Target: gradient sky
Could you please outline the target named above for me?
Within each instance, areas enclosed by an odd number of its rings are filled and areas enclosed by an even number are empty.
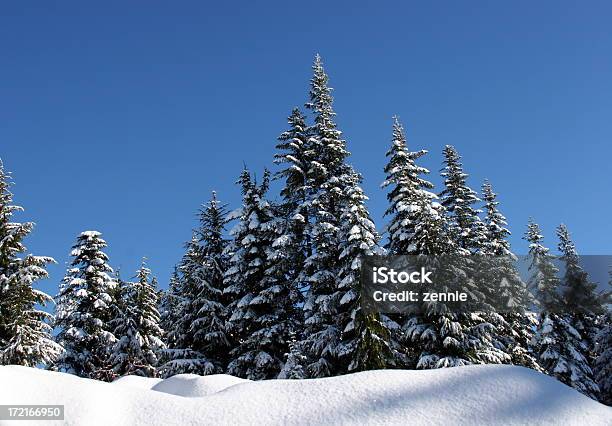
[[[424,162],[437,185],[443,145],[454,144],[463,157],[470,185],[477,190],[486,177],[500,194],[502,212],[509,218],[514,250],[523,254],[527,247],[520,238],[531,215],[543,226],[549,246],[555,246],[554,226],[566,222],[582,254],[609,254],[612,231],[610,184],[612,122],[612,2],[580,1],[294,2],[185,2],[131,1],[79,2],[19,1],[0,5],[0,156],[13,173],[15,201],[27,210],[16,219],[36,221],[37,227],[27,243],[31,253],[54,256],[58,262],[42,288],[54,294],[63,275],[70,248],[80,230],[99,229],[108,242],[112,265],[129,278],[145,255],[163,287],[195,223],[195,212],[214,188],[234,209],[239,201],[239,190],[234,184],[244,162],[259,174],[271,162],[277,135],[286,128],[286,118],[293,107],[305,103],[314,53],[321,53],[334,88],[337,121],[348,142],[352,163],[364,176],[370,211],[382,230],[385,193],[379,189],[391,132],[391,117],[398,113],[405,126],[411,148],[431,151]]]

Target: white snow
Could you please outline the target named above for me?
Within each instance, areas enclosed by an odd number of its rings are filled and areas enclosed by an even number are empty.
[[[187,397],[199,397],[208,396],[240,383],[250,382],[249,380],[243,379],[228,375],[220,374],[205,376],[201,376],[193,374],[180,374],[164,380],[152,387],[153,390],[160,392]]]
[[[386,425],[437,425],[534,424],[595,426],[612,424],[612,409],[596,402],[549,377],[519,366],[480,365],[434,370],[387,370],[366,372],[325,379],[299,380],[274,380],[251,382],[222,375],[201,377],[190,375],[176,376],[155,384],[152,389],[146,389],[151,380],[124,379],[110,384],[79,378],[66,374],[15,366],[0,366],[0,404],[64,404],[66,414],[64,422],[45,421],[45,425],[59,424],[78,425],[299,425],[369,424]]]
[[[163,381],[162,379],[145,377],[132,375],[128,375],[115,380],[111,383],[118,385],[125,386],[142,389],[150,389],[159,383]]]

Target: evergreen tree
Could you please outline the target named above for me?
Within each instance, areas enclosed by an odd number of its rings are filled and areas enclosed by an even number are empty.
[[[445,152],[447,168],[443,174],[446,178],[446,190],[442,192],[442,204],[438,204],[429,195],[421,195],[417,200],[421,214],[413,237],[411,254],[424,255],[422,262],[430,270],[435,270],[440,282],[444,282],[446,292],[469,288],[474,294],[480,294],[473,282],[464,278],[471,267],[471,261],[466,255],[471,252],[467,249],[478,247],[479,251],[485,238],[484,227],[471,205],[477,201],[477,196],[465,184],[466,175],[462,171],[458,156],[452,147],[447,146]],[[408,316],[403,326],[409,345],[417,354],[417,368],[438,368],[458,366],[476,363],[504,363],[508,358],[496,340],[494,327],[484,313],[453,312],[445,303],[429,303],[423,302],[419,314]],[[453,214],[447,214],[444,204],[451,210]]]
[[[200,318],[200,302],[198,298],[202,288],[202,267],[204,263],[202,252],[196,232],[194,232],[191,239],[186,245],[186,251],[178,267],[179,273],[176,287],[179,291],[175,308],[176,312],[170,314],[170,318],[175,320],[166,334],[168,347],[163,356],[164,363],[160,369],[160,376],[169,377],[178,374],[190,373],[204,375],[220,373],[220,367],[205,357],[196,341],[195,333],[199,331],[193,327],[194,322]]]
[[[213,191],[211,199],[200,211],[200,228],[196,231],[201,255],[201,265],[197,273],[200,285],[193,311],[197,311],[197,317],[191,325],[190,329],[199,352],[216,367],[217,372],[224,371],[227,361],[230,343],[225,324],[227,318],[226,299],[224,295],[224,275],[228,267],[229,259],[225,252],[228,242],[224,237],[225,227],[227,223],[227,207],[218,200],[215,192]]]
[[[282,369],[278,376],[278,379],[303,379],[307,378],[307,373],[305,367],[307,360],[306,356],[303,353],[300,343],[293,334],[290,339],[289,348],[289,353],[286,353],[287,357]]]
[[[457,244],[460,250],[468,252],[477,252],[481,250],[484,239],[485,241],[484,229],[478,215],[479,211],[472,206],[480,201],[475,192],[467,185],[466,180],[468,176],[462,169],[461,158],[453,146],[447,145],[444,149],[445,165],[441,173],[444,178],[445,188],[440,195],[442,205],[446,208],[449,218],[449,228],[453,239]]]
[[[262,183],[258,185],[247,170],[243,170],[238,182],[242,187],[243,205],[231,216],[238,219],[238,223],[231,232],[233,240],[228,252],[232,253],[229,266],[225,276],[225,292],[231,299],[229,309],[232,313],[227,324],[232,340],[237,343],[230,353],[231,360],[227,369],[229,374],[254,380],[273,378],[277,377],[281,370],[285,353],[287,352],[290,338],[296,327],[291,296],[291,284],[281,280],[273,273],[274,261],[271,256],[273,242],[277,233],[274,227],[274,210],[264,198],[269,186],[269,172],[265,171]]]
[[[109,371],[109,359],[110,349],[116,340],[109,323],[113,317],[113,310],[116,302],[113,297],[117,284],[115,279],[110,275],[113,271],[109,265],[107,255],[102,251],[107,245],[98,231],[85,231],[79,235],[71,252],[72,260],[69,268],[62,282],[57,299],[55,324],[60,330],[56,340],[64,347],[65,351],[55,366],[59,370],[75,374],[81,377],[109,380],[113,378]]]
[[[530,287],[536,291],[538,301],[540,305],[539,324],[533,339],[533,344],[539,356],[539,363],[546,373],[566,384],[589,396],[593,396],[597,391],[597,385],[593,382],[591,370],[585,355],[586,346],[580,334],[572,325],[568,316],[563,313],[564,305],[563,299],[559,293],[560,280],[557,275],[558,269],[553,262],[554,258],[542,243],[543,238],[537,224],[530,222],[525,238],[530,244],[529,254],[531,262],[530,267],[531,276],[529,282]]]
[[[311,254],[311,245],[305,228],[309,222],[308,199],[309,190],[308,185],[308,172],[312,155],[309,151],[309,130],[306,124],[304,115],[296,107],[288,119],[289,129],[280,135],[276,147],[279,152],[275,154],[274,162],[282,167],[275,175],[275,179],[283,180],[284,184],[280,192],[282,200],[279,204],[272,206],[273,217],[269,226],[272,233],[273,242],[268,254],[271,265],[267,273],[271,279],[280,282],[285,282],[289,285],[290,297],[294,305],[303,303],[303,296],[301,292],[306,287],[305,283],[300,282],[301,274],[304,268],[305,259]],[[296,323],[303,323],[302,311],[293,308],[290,312]]]
[[[590,351],[594,348],[593,341],[596,330],[595,320],[598,315],[603,313],[602,298],[596,292],[597,284],[590,281],[588,275],[580,265],[580,259],[566,226],[562,224],[558,227],[557,232],[559,240],[559,244],[558,248],[561,254],[561,261],[563,261],[565,268],[565,273],[562,281],[563,291],[563,295],[567,311],[572,313],[572,322],[575,327],[581,334],[587,343]]]
[[[10,175],[5,171],[0,160],[0,364],[15,364],[33,367],[41,363],[48,364],[54,361],[61,351],[61,347],[52,340],[50,323],[54,317],[36,307],[43,306],[53,300],[46,294],[33,288],[35,282],[48,276],[46,265],[55,261],[50,257],[34,256],[30,254],[23,257],[18,256],[27,250],[22,241],[32,231],[34,224],[29,222],[25,223],[12,222],[13,214],[23,209],[14,205],[10,189]]]
[[[528,281],[528,287],[534,294],[537,302],[542,312],[560,312],[561,304],[561,300],[557,290],[560,284],[558,273],[559,271],[554,262],[555,257],[549,253],[549,249],[543,245],[543,236],[538,224],[531,220],[528,224],[527,230],[523,238],[529,243],[530,277]]]
[[[600,322],[600,328],[596,337],[596,342],[598,349],[598,355],[594,364],[594,376],[600,390],[599,400],[606,405],[612,406],[612,314],[609,310],[606,314],[602,315]]]
[[[339,303],[340,313],[339,319],[342,331],[341,342],[338,354],[339,360],[347,362],[347,372],[381,369],[396,365],[396,359],[402,359],[402,355],[397,352],[397,346],[391,340],[391,333],[385,321],[377,313],[368,313],[362,310],[361,295],[362,288],[360,283],[361,265],[363,257],[382,253],[378,247],[379,236],[365,206],[366,197],[360,186],[361,177],[354,172],[352,185],[347,186],[345,194],[347,197],[341,218],[340,233],[340,264],[338,290],[344,293]]]
[[[499,339],[500,346],[510,357],[508,361],[516,365],[521,365],[541,371],[539,364],[535,358],[530,352],[529,343],[533,337],[532,327],[536,324],[536,319],[526,311],[532,302],[529,292],[516,267],[516,256],[511,252],[509,243],[507,239],[510,234],[506,219],[499,210],[497,198],[490,183],[485,181],[482,188],[482,193],[485,206],[485,216],[484,221],[485,237],[482,243],[480,253],[487,256],[477,261],[483,262],[486,269],[485,277],[488,283],[489,296],[502,301],[507,309],[500,313],[490,312],[490,320],[496,327],[496,335]]]
[[[425,168],[417,165],[416,161],[427,153],[426,149],[411,153],[407,148],[406,139],[403,128],[398,119],[394,116],[392,145],[387,154],[389,161],[385,168],[386,178],[381,187],[391,187],[387,197],[390,206],[384,214],[391,217],[388,227],[389,239],[386,247],[390,253],[400,255],[418,254],[423,252],[429,238],[424,232],[430,228],[422,226],[426,220],[431,219],[427,216],[436,213],[429,210],[436,208],[432,201],[438,197],[428,190],[433,188],[433,184],[420,176],[430,172]]]
[[[175,327],[179,318],[179,306],[182,299],[181,297],[180,280],[177,266],[175,266],[169,281],[168,289],[165,291],[160,289],[159,296],[159,301],[160,325],[163,331],[163,340],[167,348],[168,347],[174,347],[175,337],[172,331]]]
[[[159,313],[157,309],[158,298],[155,279],[149,280],[151,271],[146,266],[144,260],[136,276],[137,281],[125,283],[119,280],[121,303],[117,304],[122,308],[112,323],[115,335],[118,339],[113,347],[109,362],[115,374],[119,376],[134,375],[149,377],[156,377],[156,370],[161,352],[165,346],[161,339],[163,332],[159,325]]]
[[[562,280],[563,300],[567,312],[566,319],[575,330],[579,333],[581,342],[576,346],[585,359],[582,377],[574,375],[572,386],[589,396],[596,398],[599,389],[593,380],[592,369],[595,359],[595,338],[597,331],[596,320],[598,315],[603,313],[600,296],[596,292],[597,285],[589,280],[588,275],[580,265],[580,261],[577,251],[566,226],[562,224],[556,229],[559,240],[558,248],[565,268],[564,276]]]
[[[199,210],[199,225],[187,246],[187,251],[172,278],[168,292],[164,295],[163,308],[163,324],[167,324],[166,340],[170,349],[166,351],[166,362],[161,370],[165,376],[182,373],[214,374],[224,372],[231,343],[227,332],[225,323],[227,316],[224,275],[228,267],[227,242],[224,236],[227,212],[225,205],[219,202],[214,191],[211,200]]]
[[[360,285],[355,272],[360,266],[359,256],[370,254],[375,248],[378,238],[364,205],[365,197],[359,185],[361,178],[346,161],[350,154],[334,120],[333,99],[321,58],[317,55],[314,62],[310,90],[310,102],[305,105],[313,114],[314,124],[310,127],[307,152],[312,153],[309,164],[307,178],[309,217],[306,232],[311,247],[299,281],[306,283],[308,290],[304,306],[305,330],[302,346],[309,361],[308,372],[311,377],[323,377],[363,369],[381,367],[389,357],[388,331],[378,315],[363,315],[359,309],[360,297]]]

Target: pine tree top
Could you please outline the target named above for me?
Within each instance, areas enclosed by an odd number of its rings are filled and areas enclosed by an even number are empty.
[[[506,219],[501,213],[498,208],[497,194],[493,192],[493,188],[489,181],[485,180],[482,187],[483,199],[485,203],[485,210],[486,214],[485,223],[487,236],[484,241],[485,251],[489,254],[499,256],[507,256],[512,255],[509,242],[506,239],[512,234],[506,227],[507,223]]]

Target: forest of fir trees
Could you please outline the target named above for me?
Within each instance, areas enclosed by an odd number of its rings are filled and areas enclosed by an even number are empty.
[[[292,109],[286,130],[279,135],[274,156],[275,172],[265,170],[258,181],[246,167],[236,180],[242,194],[242,205],[231,213],[215,192],[200,209],[197,224],[164,292],[160,290],[145,262],[128,281],[111,267],[102,235],[94,230],[80,233],[71,249],[69,266],[54,298],[34,288],[37,281],[47,278],[46,266],[54,261],[51,257],[29,255],[22,241],[32,232],[34,224],[13,222],[13,215],[23,209],[13,204],[10,175],[0,162],[0,364],[13,364],[57,370],[108,382],[125,375],[167,377],[181,373],[210,374],[225,373],[254,380],[319,378],[384,368],[427,369],[477,364],[515,364],[541,371],[603,403],[612,404],[612,316],[608,308],[610,293],[599,294],[583,268],[568,229],[562,224],[557,229],[558,249],[563,267],[562,275],[537,223],[530,221],[523,238],[529,243],[530,281],[523,283],[512,261],[491,261],[488,272],[507,287],[486,290],[503,293],[519,308],[510,313],[492,312],[450,313],[440,309],[425,309],[419,314],[385,316],[364,311],[361,306],[360,268],[363,257],[373,254],[414,255],[457,254],[463,256],[491,255],[491,259],[514,259],[508,240],[510,233],[491,183],[483,182],[480,195],[470,187],[458,151],[448,144],[443,150],[443,187],[437,194],[419,162],[428,151],[409,151],[402,124],[394,117],[383,186],[387,193],[385,239],[381,238],[367,210],[361,175],[349,164],[350,153],[335,120],[331,90],[320,56],[316,56],[305,109]],[[530,292],[542,303],[537,313],[529,312]],[[272,179],[282,185],[278,198],[269,194]],[[43,309],[55,305],[54,315]]]

